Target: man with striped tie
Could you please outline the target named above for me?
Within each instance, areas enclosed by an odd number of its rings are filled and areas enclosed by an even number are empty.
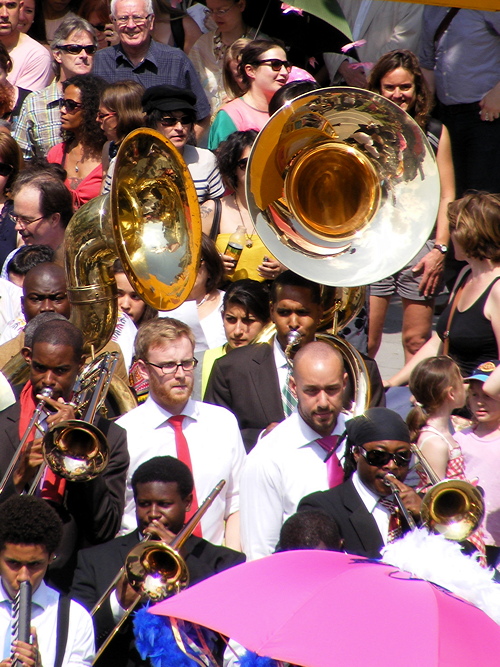
[[[341,355],[333,346],[326,342],[317,341],[308,344],[296,353],[290,389],[298,402],[298,411],[292,414],[258,442],[247,458],[241,481],[241,528],[243,549],[249,559],[255,559],[272,553],[277,543],[282,523],[294,513],[301,498],[312,491],[327,489],[343,482],[344,473],[340,465],[343,451],[338,451],[340,436],[344,433],[346,416],[342,411],[343,397],[347,379]]]
[[[50,563],[54,560],[62,534],[62,524],[56,512],[41,498],[25,495],[12,497],[0,505],[0,649],[2,653],[1,667],[11,667],[14,663],[19,667],[74,667],[92,664],[94,653],[94,631],[91,617],[80,604],[62,597],[54,590],[46,585],[43,580]],[[15,598],[23,581],[29,581],[31,585],[32,599],[27,609],[22,609]],[[31,621],[31,643],[18,640],[18,628],[25,613]]]

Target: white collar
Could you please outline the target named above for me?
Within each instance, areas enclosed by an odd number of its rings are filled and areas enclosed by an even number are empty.
[[[287,359],[285,353],[280,344],[276,336],[274,336],[273,345],[274,357],[275,363],[277,368],[285,368],[288,364]]]
[[[154,401],[150,394],[142,406],[143,416],[149,425],[155,429],[166,423],[165,422],[174,415]],[[195,421],[197,421],[199,413],[198,403],[191,398],[189,398],[181,414]]]
[[[32,604],[36,604],[43,609],[47,608],[51,601],[51,597],[57,593],[48,587],[43,580],[42,581],[32,597]],[[0,603],[5,602],[12,604],[13,601],[7,593],[1,581],[0,588]]]
[[[381,498],[378,494],[376,494],[367,487],[360,479],[357,471],[355,471],[351,478],[354,486],[361,498],[368,511],[372,514],[375,508],[379,502]]]

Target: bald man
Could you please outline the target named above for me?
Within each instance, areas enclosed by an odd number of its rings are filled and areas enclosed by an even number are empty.
[[[256,559],[273,553],[277,544],[281,527],[285,520],[296,511],[297,506],[302,497],[314,491],[326,490],[343,481],[343,471],[340,465],[343,453],[337,451],[339,437],[345,432],[346,415],[342,412],[343,396],[347,379],[341,354],[328,342],[310,342],[295,355],[291,388],[298,401],[298,412],[291,415],[260,440],[247,457],[240,484],[240,500],[242,548],[248,559]]]
[[[24,346],[24,331],[26,324],[40,314],[50,312],[57,313],[69,319],[71,308],[67,293],[65,270],[56,263],[44,262],[31,269],[26,275],[23,286],[23,295],[21,299],[23,316],[11,321],[4,330],[0,339],[0,370],[4,367],[6,363],[21,351]],[[116,371],[117,375],[126,382],[128,382],[128,374],[121,354]],[[120,346],[111,340],[102,351],[120,351]]]

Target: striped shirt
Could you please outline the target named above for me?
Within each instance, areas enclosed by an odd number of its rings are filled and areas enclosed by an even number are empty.
[[[224,188],[216,161],[215,155],[209,150],[195,147],[187,144],[184,148],[183,158],[189,170],[195,186],[199,202],[202,203],[206,200],[224,196]]]

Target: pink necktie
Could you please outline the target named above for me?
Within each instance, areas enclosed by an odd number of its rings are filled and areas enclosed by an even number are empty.
[[[182,428],[184,416],[182,415],[176,415],[169,418],[168,421],[172,426],[174,430],[177,458],[185,464],[193,474],[191,459],[188,444]],[[193,499],[191,508],[186,515],[186,523],[198,509],[198,503],[195,485],[193,488]],[[193,533],[195,535],[202,538],[201,524],[199,522]]]
[[[342,483],[344,479],[344,472],[337,455],[334,450],[336,449],[339,440],[339,436],[335,435],[331,435],[315,440],[322,448],[325,452],[331,453],[326,462],[329,488],[332,488]]]

